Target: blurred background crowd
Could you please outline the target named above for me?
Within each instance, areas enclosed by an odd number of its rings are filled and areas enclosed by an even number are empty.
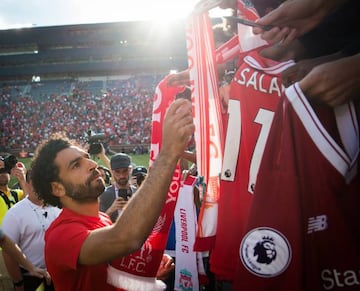
[[[1,90],[1,103],[0,112],[1,116],[0,151],[14,151],[31,153],[43,138],[47,138],[53,133],[59,131],[66,131],[70,137],[83,143],[87,143],[90,132],[93,136],[100,133],[105,135],[103,142],[106,146],[118,151],[141,153],[147,152],[150,141],[152,105],[155,88],[162,76],[158,75],[134,76],[125,79],[74,81],[64,81],[36,83],[22,86],[4,86]]]

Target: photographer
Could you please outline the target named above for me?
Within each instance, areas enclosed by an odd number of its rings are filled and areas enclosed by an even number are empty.
[[[112,175],[114,181],[113,185],[107,187],[104,192],[100,196],[100,211],[104,212],[109,215],[114,223],[121,212],[127,204],[128,200],[133,194],[136,190],[136,186],[130,185],[130,177],[132,170],[131,157],[124,153],[119,153],[112,156],[110,162],[110,167]]]
[[[131,182],[136,188],[140,187],[141,183],[142,183],[147,175],[147,168],[143,166],[137,166],[133,169],[132,174]]]
[[[11,155],[9,156],[0,158],[0,212],[0,226],[2,225],[2,221],[7,211],[16,203],[23,198],[24,194],[24,190],[26,193],[26,182],[25,178],[26,170],[23,164],[18,162],[15,156]],[[10,179],[10,175],[17,179],[21,189],[12,189],[9,187]]]

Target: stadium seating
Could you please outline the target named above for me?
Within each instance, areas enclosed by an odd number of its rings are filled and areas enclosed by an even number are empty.
[[[124,78],[113,78],[109,79],[104,78],[76,80],[60,80],[42,81],[38,83],[8,86],[3,83],[1,93],[1,106],[0,113],[2,117],[0,139],[0,150],[13,153],[26,152],[32,152],[42,139],[57,131],[65,131],[69,137],[77,140],[85,145],[87,141],[87,131],[91,130],[96,133],[105,133],[106,138],[103,143],[117,152],[125,148],[127,152],[140,148],[147,149],[150,142],[152,105],[155,87],[164,75],[140,75]]]

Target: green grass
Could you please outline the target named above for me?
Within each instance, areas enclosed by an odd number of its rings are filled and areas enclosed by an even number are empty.
[[[148,167],[149,161],[149,154],[136,155],[132,155],[130,154],[132,161],[135,165],[141,165],[147,167]],[[31,158],[18,158],[18,160],[24,164],[27,169],[29,168],[31,162]],[[92,160],[94,160],[100,164],[103,165],[103,164],[100,159],[95,158]]]
[[[149,154],[135,155],[130,154],[132,161],[133,164],[137,165],[141,165],[146,167],[147,169],[149,165]],[[18,158],[18,160],[24,164],[27,170],[28,169],[29,169],[31,161],[31,158]],[[11,178],[10,185],[12,185],[16,183],[16,179],[12,177]],[[101,165],[103,165],[102,161],[96,158],[94,160]]]
[[[135,164],[137,166],[145,166],[147,169],[149,165],[149,154],[135,155],[129,154],[131,158],[133,164]],[[98,164],[103,165],[102,161],[96,158],[94,159]]]

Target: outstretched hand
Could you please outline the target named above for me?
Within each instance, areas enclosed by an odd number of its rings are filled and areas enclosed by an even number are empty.
[[[345,2],[345,0],[334,0],[330,1],[326,0],[287,0],[278,7],[259,19],[257,22],[262,25],[271,25],[275,27],[267,31],[262,30],[261,28],[255,27],[253,29],[254,34],[261,34],[262,38],[272,44],[277,43],[284,45],[290,44],[295,38],[308,32],[314,28],[335,8]]]
[[[315,67],[299,83],[301,89],[308,98],[334,107],[342,104],[354,99],[359,98],[360,94],[360,84],[359,80],[360,72],[360,54],[357,55],[340,59],[335,61],[325,63]]]

